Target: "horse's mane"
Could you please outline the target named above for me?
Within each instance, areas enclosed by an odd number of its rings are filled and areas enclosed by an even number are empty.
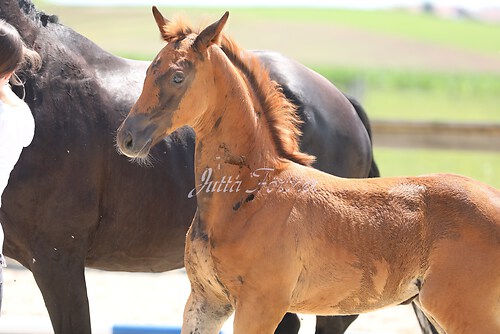
[[[271,79],[268,71],[260,62],[256,56],[238,47],[234,40],[223,34],[221,40],[220,47],[229,60],[235,67],[239,69],[249,82],[261,104],[263,111],[263,116],[267,123],[279,157],[287,159],[303,165],[311,165],[316,158],[300,151],[299,144],[299,138],[301,134],[299,127],[301,121],[296,112],[296,106],[285,97],[279,84]],[[193,28],[182,19],[178,18],[164,27],[162,35],[169,42],[175,42],[183,39],[194,32]]]
[[[263,110],[263,115],[268,125],[279,156],[303,165],[310,165],[314,162],[315,158],[300,151],[299,144],[299,138],[301,134],[299,127],[301,121],[296,112],[296,106],[285,97],[279,84],[270,78],[268,70],[263,66],[256,56],[239,48],[235,42],[227,36],[223,35],[221,41],[221,48],[231,62],[246,76],[262,106]]]
[[[41,22],[43,26],[46,26],[48,22],[49,23],[58,23],[59,19],[56,15],[49,15],[44,12],[37,9],[31,0],[19,0],[19,6],[22,11],[28,16],[30,16],[36,20],[40,21]]]

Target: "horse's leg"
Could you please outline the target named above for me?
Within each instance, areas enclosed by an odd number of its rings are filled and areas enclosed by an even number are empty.
[[[317,316],[316,327],[315,334],[343,334],[354,320],[359,316],[357,315],[352,315],[348,316]]]
[[[500,333],[500,255],[497,245],[485,242],[479,233],[464,231],[460,240],[452,240],[441,243],[430,260],[431,266],[428,277],[425,278],[419,296],[420,305],[425,313],[430,315],[447,334],[464,334],[468,333],[495,334]]]
[[[425,313],[420,303],[419,298],[414,299],[414,300],[412,304],[413,306],[421,327],[422,332],[425,334],[431,333],[434,334],[446,334],[442,328],[439,325],[430,315]],[[425,321],[420,321],[419,315],[423,316],[428,323],[430,327],[425,327],[421,326],[424,324],[425,326]],[[418,310],[419,312],[416,311]]]
[[[444,328],[442,333],[453,334],[465,334],[469,333],[496,334],[500,333],[500,307],[498,289],[496,295],[494,291],[488,291],[473,288],[463,294],[457,291],[464,291],[462,287],[457,287],[455,284],[439,284],[439,287],[431,286],[422,290],[420,299],[424,309],[427,310],[436,321],[438,326]],[[475,285],[481,285],[481,280],[477,279]],[[472,291],[476,291],[473,298],[469,298]],[[458,278],[454,276],[452,281],[455,283]]]
[[[279,324],[275,332],[275,334],[297,334],[300,328],[300,321],[297,315],[292,313],[286,313],[282,320]]]
[[[192,290],[185,306],[181,334],[218,334],[223,324],[232,313],[233,309],[232,305],[228,303],[224,303],[221,299],[209,297],[210,292],[204,289],[199,293]]]
[[[354,320],[359,316],[357,315],[351,315],[349,316],[317,316],[316,327],[315,334],[343,334]],[[297,315],[290,313],[286,313],[285,317],[283,318],[275,332],[275,334],[297,334],[300,328],[300,321]]]
[[[234,322],[234,334],[273,334],[278,325],[286,313],[288,306],[288,299],[279,297],[275,294],[271,293],[264,293],[260,294],[256,293],[252,293],[245,296],[241,296],[237,301]]]
[[[55,334],[64,334],[68,333],[77,334],[90,334],[91,330],[88,299],[84,271],[84,258],[83,254],[78,255],[73,255],[69,252],[52,248],[50,254],[45,254],[41,252],[36,252],[37,256],[32,261],[30,268],[37,284],[42,293],[53,327]]]
[[[412,302],[412,304],[413,308],[423,334],[440,334],[440,332],[439,332],[431,321],[420,308],[416,301]]]

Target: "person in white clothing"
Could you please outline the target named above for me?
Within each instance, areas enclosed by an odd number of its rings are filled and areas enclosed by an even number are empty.
[[[2,204],[1,197],[4,190],[7,186],[10,174],[18,160],[24,147],[28,146],[33,139],[35,127],[34,119],[30,109],[27,104],[12,91],[10,84],[17,85],[22,85],[18,77],[15,72],[28,63],[32,68],[38,68],[41,61],[39,55],[25,46],[17,30],[7,22],[0,20],[0,208]],[[3,256],[3,246],[4,236],[0,220],[0,311],[2,302],[3,282],[2,267],[5,267],[5,260]]]

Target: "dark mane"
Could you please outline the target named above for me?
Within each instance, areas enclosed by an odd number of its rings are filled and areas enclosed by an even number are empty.
[[[59,19],[56,15],[51,15],[45,14],[45,12],[37,10],[31,0],[19,0],[19,6],[22,11],[28,16],[33,18],[41,22],[43,26],[45,26],[49,23],[58,23]]]

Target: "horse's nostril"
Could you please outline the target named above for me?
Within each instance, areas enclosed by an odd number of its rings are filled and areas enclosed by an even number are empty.
[[[130,149],[133,147],[133,138],[130,132],[128,130],[126,134],[126,135],[123,140],[123,143],[125,148]]]

